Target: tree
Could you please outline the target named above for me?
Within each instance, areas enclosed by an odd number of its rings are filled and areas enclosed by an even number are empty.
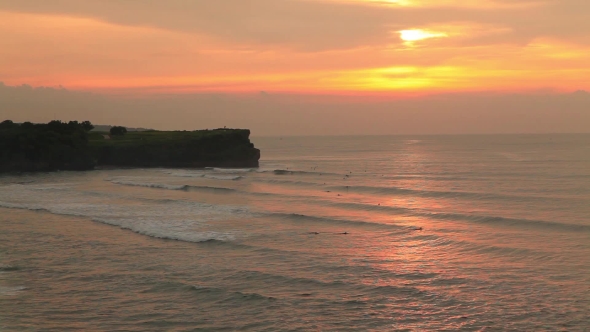
[[[0,172],[7,171],[34,171],[64,169],[75,170],[82,170],[91,169],[95,164],[87,146],[89,136],[79,123],[72,121],[66,123],[59,121],[52,121],[47,124],[34,124],[30,122],[25,122],[21,125],[15,124],[10,121],[6,121],[0,124]],[[4,130],[1,126],[15,127]]]
[[[86,131],[88,132],[92,130],[93,128],[94,130],[94,126],[93,126],[90,121],[83,121],[81,124],[82,128]]]
[[[27,121],[27,122],[22,123],[21,125],[21,129],[24,130],[34,130],[35,126],[33,123]]]
[[[115,126],[110,129],[110,134],[113,136],[122,136],[126,134],[127,133],[127,129],[125,127],[119,126]]]
[[[12,121],[10,120],[6,120],[0,123],[0,129],[8,129],[12,128],[17,127],[19,126]]]

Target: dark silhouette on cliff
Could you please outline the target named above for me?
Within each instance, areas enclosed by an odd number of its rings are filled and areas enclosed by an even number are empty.
[[[127,133],[127,129],[125,127],[119,126],[115,126],[110,129],[110,135],[117,136],[122,136],[126,134]]]
[[[260,152],[249,140],[250,131],[242,129],[224,129],[189,131],[159,131],[127,132],[125,127],[112,127],[110,138],[107,132],[89,132],[94,127],[88,120],[81,123],[74,121],[67,122],[52,121],[47,124],[33,124],[29,122],[18,124],[8,120],[0,122],[0,172],[21,171],[86,170],[99,166],[122,167],[258,167]]]
[[[9,120],[0,123],[0,171],[45,171],[62,169],[67,170],[84,170],[94,167],[94,161],[88,150],[88,132],[91,125],[88,121],[81,123],[71,121],[67,123],[59,121],[52,121],[47,124],[35,124],[28,122],[21,124],[16,124]]]

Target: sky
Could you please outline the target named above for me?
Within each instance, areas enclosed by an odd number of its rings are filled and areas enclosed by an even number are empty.
[[[590,49],[590,1],[581,0],[154,0],[0,0],[0,105],[0,116],[18,121],[79,120],[163,129],[195,129],[220,126],[249,127],[255,135],[433,134],[590,132]]]

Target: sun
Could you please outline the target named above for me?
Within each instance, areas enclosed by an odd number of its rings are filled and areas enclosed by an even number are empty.
[[[425,30],[417,29],[410,30],[404,30],[398,31],[402,40],[409,42],[417,41],[431,38],[446,37],[448,36],[444,33],[434,32]]]

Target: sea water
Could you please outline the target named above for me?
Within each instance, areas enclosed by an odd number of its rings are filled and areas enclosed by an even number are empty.
[[[11,175],[0,176],[0,331],[198,331],[294,331],[323,330],[346,331],[445,330],[590,331],[590,135],[506,135],[500,136],[281,137],[252,139],[263,152],[259,169],[132,169]]]

